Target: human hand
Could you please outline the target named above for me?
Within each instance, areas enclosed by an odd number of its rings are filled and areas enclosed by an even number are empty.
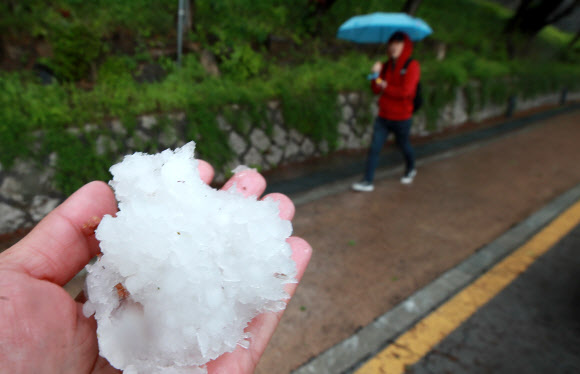
[[[381,81],[377,82],[378,86],[383,90],[387,87],[388,84],[387,83],[385,80],[379,80]]]
[[[376,62],[375,62],[371,70],[374,73],[380,73],[380,72],[382,69],[382,62],[378,61]]]
[[[83,317],[82,304],[73,299],[62,287],[78,273],[99,251],[98,243],[93,233],[105,213],[113,215],[117,212],[116,200],[110,188],[103,182],[92,182],[80,189],[39,223],[33,231],[18,243],[0,255],[0,361],[6,373],[120,373],[98,354],[95,319]],[[235,374],[252,373],[257,364],[281,317],[281,313],[268,313],[257,316],[245,330],[252,336],[249,350],[239,347],[233,352],[223,355],[208,364],[209,374],[230,373]],[[234,183],[245,196],[260,196],[265,190],[266,182],[260,174],[250,169],[236,174],[225,184],[224,189],[230,188]],[[292,237],[287,240],[291,246],[299,281],[311,256],[311,247],[303,239]],[[281,194],[271,194],[264,197],[279,201],[280,217],[291,220],[294,214],[294,207],[289,198]],[[209,164],[199,161],[200,177],[207,183],[211,182],[214,172]],[[288,294],[293,295],[297,284],[287,285]]]

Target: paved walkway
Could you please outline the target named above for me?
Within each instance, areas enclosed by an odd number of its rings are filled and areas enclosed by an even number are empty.
[[[449,269],[473,254],[545,204],[580,182],[580,146],[580,110],[541,121],[490,141],[478,143],[423,162],[419,166],[419,174],[413,186],[401,186],[389,171],[382,171],[374,193],[358,194],[346,191],[346,182],[340,182],[329,188],[341,192],[299,205],[294,223],[295,234],[306,238],[314,247],[314,256],[301,284],[259,366],[256,373],[288,373],[350,336]]]

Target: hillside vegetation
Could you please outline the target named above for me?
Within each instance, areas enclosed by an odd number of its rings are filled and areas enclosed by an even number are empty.
[[[57,179],[60,189],[69,193],[86,181],[96,178],[107,179],[107,169],[117,154],[96,155],[80,140],[65,130],[70,127],[81,127],[86,123],[102,124],[108,118],[120,118],[130,135],[138,115],[148,113],[160,114],[181,111],[187,112],[189,134],[192,139],[205,138],[200,153],[219,168],[227,162],[230,155],[225,135],[218,130],[215,121],[216,113],[227,115],[228,104],[239,104],[252,121],[266,121],[264,108],[268,100],[280,99],[287,125],[317,140],[325,139],[336,145],[338,114],[335,109],[337,92],[368,89],[365,75],[375,60],[384,58],[384,45],[361,46],[335,39],[335,33],[341,23],[354,15],[380,11],[400,11],[404,2],[399,0],[337,0],[328,10],[316,11],[315,1],[247,0],[194,1],[192,25],[186,37],[186,50],[182,66],[175,66],[177,1],[155,0],[97,0],[11,1],[0,3],[0,33],[2,37],[2,70],[0,81],[0,163],[9,168],[16,157],[42,158],[54,150],[60,154]],[[494,3],[481,0],[424,0],[417,14],[432,26],[435,34],[416,45],[414,57],[421,62],[426,101],[423,109],[430,123],[434,123],[441,108],[454,97],[456,87],[466,86],[472,109],[488,102],[501,102],[514,94],[529,96],[564,88],[580,89],[580,45],[571,50],[565,48],[573,36],[548,26],[525,48],[526,54],[513,59],[508,58],[502,30],[511,12]],[[201,54],[214,56],[220,75],[209,74],[200,61]],[[42,84],[38,70],[51,72],[55,79],[52,84]],[[45,140],[33,148],[35,130],[44,130]],[[437,52],[445,49],[445,59],[437,60]],[[230,114],[231,122],[243,120]]]

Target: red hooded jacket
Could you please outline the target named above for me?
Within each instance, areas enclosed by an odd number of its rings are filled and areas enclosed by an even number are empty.
[[[371,89],[376,94],[380,94],[378,101],[379,109],[379,117],[390,120],[400,121],[410,119],[413,114],[413,102],[420,77],[420,65],[416,60],[412,60],[408,66],[405,74],[401,75],[401,70],[413,52],[413,44],[409,38],[405,34],[404,47],[401,55],[395,62],[391,58],[384,64],[379,77],[371,82]],[[383,90],[377,82],[379,78],[387,82],[387,87]]]

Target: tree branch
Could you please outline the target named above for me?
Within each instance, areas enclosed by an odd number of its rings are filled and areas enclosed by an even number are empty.
[[[548,24],[552,24],[567,16],[568,15],[573,12],[576,7],[580,4],[580,0],[575,0],[573,3],[566,8],[560,12],[553,16],[548,18],[547,23]]]

